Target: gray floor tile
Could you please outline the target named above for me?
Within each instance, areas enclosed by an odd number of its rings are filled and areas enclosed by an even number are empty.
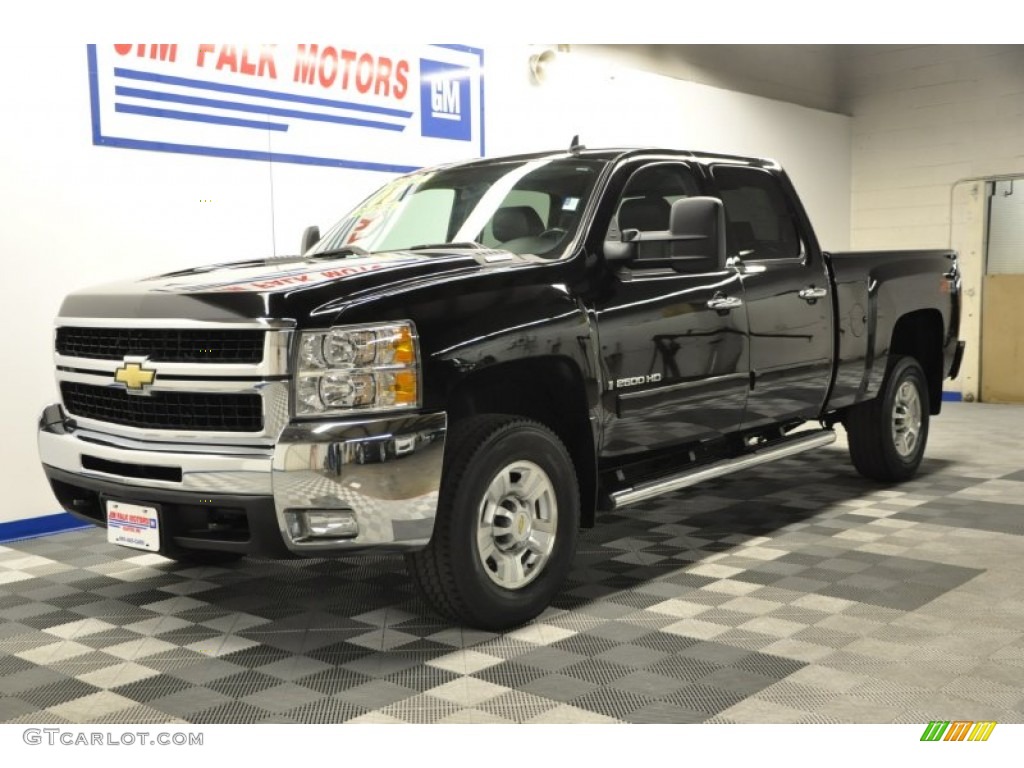
[[[376,680],[336,694],[335,698],[364,708],[368,710],[381,709],[398,701],[417,695],[419,691],[387,681]]]
[[[119,579],[137,554],[108,546],[101,531],[89,529],[4,546],[0,569],[28,555],[47,559],[27,567],[33,578],[5,584],[0,594],[0,722],[64,722],[61,712],[87,719],[90,699],[112,685],[106,705],[136,703],[96,717],[104,722],[340,723],[349,721],[450,722],[917,722],[934,717],[1024,722],[1024,455],[1024,409],[947,403],[932,424],[929,452],[918,479],[900,486],[879,486],[861,479],[848,464],[841,428],[839,445],[602,516],[595,528],[582,532],[569,581],[539,621],[548,632],[488,633],[454,627],[424,608],[396,557],[242,562],[228,569],[189,568],[167,561],[148,564],[131,580]],[[109,654],[145,637],[160,641],[129,662]],[[63,640],[64,626],[91,617],[110,626]],[[686,610],[652,610],[663,603]]]

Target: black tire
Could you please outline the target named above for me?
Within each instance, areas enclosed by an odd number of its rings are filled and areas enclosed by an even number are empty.
[[[223,565],[231,563],[243,558],[245,554],[231,552],[208,550],[179,550],[169,553],[160,553],[165,557],[184,565]]]
[[[855,468],[865,477],[882,482],[898,482],[908,480],[915,475],[923,458],[928,436],[930,406],[927,381],[923,370],[917,360],[911,357],[899,357],[891,364],[878,396],[849,410],[844,418],[844,425],[848,433],[850,455]],[[918,425],[915,438],[909,439],[914,420],[912,411],[908,418],[907,407],[916,395]]]
[[[537,422],[509,415],[474,416],[457,425],[449,435],[435,528],[428,548],[405,556],[408,569],[424,598],[443,616],[469,626],[494,631],[521,625],[542,613],[563,584],[573,561],[580,520],[578,485],[573,463],[564,445],[550,429]],[[484,505],[502,475],[511,482],[501,504]],[[554,532],[547,556],[536,554],[536,538],[547,538],[546,529]],[[537,483],[543,490],[543,497],[533,503],[525,486]],[[511,584],[523,573],[523,582],[511,588],[499,582],[506,576]]]

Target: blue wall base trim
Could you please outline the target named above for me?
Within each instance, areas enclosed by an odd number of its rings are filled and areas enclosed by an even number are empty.
[[[942,400],[944,401],[959,402],[963,400],[962,392],[952,392],[944,391],[942,394]]]
[[[56,514],[4,523],[0,523],[0,543],[29,539],[66,531],[94,527],[65,512]]]

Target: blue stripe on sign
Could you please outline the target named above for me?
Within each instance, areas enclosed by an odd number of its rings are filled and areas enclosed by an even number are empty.
[[[460,44],[432,44],[433,47],[480,55],[482,55],[482,49]]]
[[[484,118],[485,114],[484,87],[485,76],[484,59],[484,54],[482,50],[470,49],[477,53],[479,57],[480,74],[479,75],[479,104],[480,124],[479,128],[480,142],[480,153],[481,157],[486,156],[485,147],[485,127],[486,121]]]
[[[94,527],[90,524],[85,523],[67,512],[4,523],[0,523],[0,542],[7,542],[33,538],[60,532]]]
[[[402,132],[405,125],[370,120],[274,107],[201,97],[197,97],[121,86],[116,86],[115,91],[116,95],[130,97],[216,108],[324,122],[342,124],[368,128]]]
[[[98,144],[102,133],[100,123],[100,109],[97,76],[98,70],[95,44],[91,44],[87,46],[87,55],[89,71],[90,96],[91,118],[93,145]]]
[[[114,68],[115,76],[131,79],[152,82],[251,96],[358,111],[394,117],[407,118],[412,116],[413,112],[397,109],[315,97],[302,96],[263,89],[231,85],[196,79],[179,77],[123,68]]]
[[[288,131],[288,126],[284,124],[196,113],[152,108],[120,103],[115,103],[115,112],[126,113],[154,117],[250,128],[278,131]]]
[[[101,136],[97,144],[101,146],[116,147],[216,157],[274,162],[286,162],[307,165],[377,171],[392,173],[407,173],[418,170],[421,166],[413,166],[290,154],[265,151],[242,150],[219,147],[180,144],[106,136]]]

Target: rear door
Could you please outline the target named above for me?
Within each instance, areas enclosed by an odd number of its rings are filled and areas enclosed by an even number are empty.
[[[625,266],[608,265],[593,302],[598,328],[604,380],[603,457],[615,457],[716,438],[739,428],[748,388],[748,357],[746,315],[743,306],[743,287],[740,275],[711,258],[697,262],[677,262],[672,259],[670,243],[640,241],[637,259]],[[629,179],[602,221],[599,215],[596,225],[601,237],[618,240],[621,230],[667,231],[671,202],[682,197],[701,194],[696,175],[687,164],[678,162],[650,162],[624,170]]]
[[[824,261],[790,185],[783,175],[761,168],[743,165],[717,164],[710,169],[715,192],[724,201],[727,223],[727,250],[733,270],[741,276],[749,324],[751,388],[742,429],[816,418],[823,406],[831,375],[833,355],[833,327],[830,286]]]

